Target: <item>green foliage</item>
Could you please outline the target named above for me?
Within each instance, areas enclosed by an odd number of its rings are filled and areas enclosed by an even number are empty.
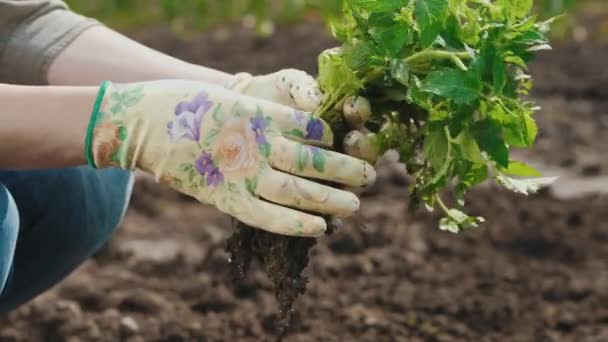
[[[315,0],[92,0],[88,1],[72,0],[67,0],[68,5],[74,10],[85,15],[94,17],[118,28],[128,28],[141,25],[161,22],[170,23],[172,27],[178,31],[188,31],[205,29],[214,26],[241,20],[246,17],[253,23],[257,33],[264,36],[272,33],[273,22],[286,23],[301,20],[313,7],[325,15],[333,15],[336,11],[329,6],[334,1],[322,2]]]
[[[482,83],[475,73],[458,69],[446,68],[446,69],[430,72],[423,82],[421,90],[427,92],[443,97],[457,103],[465,104],[473,102],[479,98],[482,88]]]
[[[564,13],[569,10],[577,4],[577,0],[538,0],[538,5],[543,12],[547,11],[554,14],[559,14]],[[579,3],[582,0],[578,0]]]
[[[319,83],[326,95],[326,101],[319,112],[336,127],[345,127],[335,121],[335,112],[325,110],[338,106],[347,96],[360,95],[370,98],[375,113],[367,128],[378,135],[378,146],[381,151],[396,149],[416,182],[411,189],[413,206],[423,202],[430,207],[439,207],[446,214],[440,223],[440,229],[455,232],[479,226],[485,220],[464,214],[462,208],[467,190],[489,178],[510,190],[525,194],[535,193],[542,186],[550,183],[551,179],[516,179],[511,177],[538,177],[540,173],[529,166],[510,159],[509,148],[528,148],[533,146],[538,130],[533,115],[536,109],[533,103],[521,99],[531,89],[531,77],[526,75],[527,64],[534,59],[534,52],[548,48],[548,40],[545,36],[549,22],[539,22],[531,14],[533,0],[344,0],[343,15],[329,20],[333,33],[343,44],[340,48],[325,52],[319,59]],[[441,199],[440,194],[453,184],[456,191],[458,208],[449,208]]]
[[[273,26],[275,22],[280,24],[297,22],[309,15],[320,15],[326,18],[336,18],[342,14],[342,0],[86,0],[65,0],[75,11],[99,19],[116,28],[125,29],[143,25],[168,22],[177,33],[203,30],[218,25],[242,20],[247,17],[249,23],[253,24],[258,35],[267,36],[273,33]],[[428,0],[416,2],[411,14],[421,18],[420,24],[427,28],[423,31],[429,36],[422,38],[428,43],[437,25],[434,19],[437,15],[436,10],[441,9],[440,4],[455,0]],[[545,17],[570,12],[570,10],[583,3],[600,2],[604,0],[534,0],[535,10]],[[358,1],[369,9],[398,8],[400,1],[396,0],[384,1]],[[386,34],[398,39],[403,36],[396,30],[387,30]],[[527,5],[532,0],[523,0],[516,3]],[[565,31],[568,25],[562,24],[561,30]]]
[[[336,18],[342,13],[342,0],[86,0],[66,0],[70,7],[80,13],[97,18],[117,28],[127,28],[160,22],[169,23],[178,31],[196,31],[210,27],[240,20],[247,16],[252,19],[258,34],[265,35],[272,33],[273,22],[290,23],[299,21],[310,14],[320,15],[326,18]],[[534,0],[535,10],[545,17],[569,12],[575,7],[584,3],[600,2],[604,0]],[[427,0],[417,2],[411,14],[421,18],[420,24],[428,28],[423,31],[431,37],[437,24],[434,20],[437,9],[441,9],[440,4],[451,0]],[[362,4],[368,9],[399,8],[400,0],[381,1],[371,0],[362,0],[357,3]],[[516,2],[526,4],[532,0],[523,0]],[[428,42],[431,38],[423,38]],[[395,31],[387,33],[398,33]]]

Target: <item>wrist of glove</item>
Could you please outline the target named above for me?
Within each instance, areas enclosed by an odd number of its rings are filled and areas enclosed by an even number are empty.
[[[358,210],[360,200],[352,193],[323,185],[307,179],[325,180],[356,187],[368,185],[375,180],[375,172],[371,165],[361,160],[323,149],[333,144],[333,135],[327,124],[309,112],[304,112],[259,98],[243,95],[224,88],[197,82],[172,80],[129,84],[114,84],[107,82],[101,87],[87,135],[86,154],[90,164],[98,168],[117,167],[147,171],[176,190],[212,205],[249,225],[279,234],[299,236],[319,236],[326,230],[325,219],[303,211],[346,217]],[[254,84],[242,83],[246,90]],[[274,82],[271,77],[260,82]]]
[[[313,112],[322,104],[324,97],[315,79],[310,75],[302,71],[293,69],[285,69],[269,75],[256,76],[246,73],[240,73],[235,76],[232,82],[226,85],[227,88],[245,95],[275,102],[301,110]],[[371,133],[365,128],[365,124],[371,116],[370,102],[365,97],[351,97],[346,100],[339,109],[343,112],[346,121],[352,130],[344,139],[344,149],[347,154],[374,164],[378,157],[375,134]]]

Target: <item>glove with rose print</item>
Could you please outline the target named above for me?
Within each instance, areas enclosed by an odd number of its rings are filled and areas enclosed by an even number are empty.
[[[325,219],[307,212],[346,217],[351,215],[359,208],[359,201],[354,194],[317,183],[309,179],[325,180],[350,186],[366,186],[375,180],[375,171],[368,163],[351,157],[322,149],[333,144],[333,135],[327,124],[309,113],[269,101],[243,95],[225,88],[193,81],[169,80],[128,84],[114,84],[106,81],[101,87],[87,134],[86,154],[90,164],[96,168],[117,167],[125,169],[141,169],[180,192],[212,205],[249,225],[279,234],[297,236],[319,236],[326,230]]]

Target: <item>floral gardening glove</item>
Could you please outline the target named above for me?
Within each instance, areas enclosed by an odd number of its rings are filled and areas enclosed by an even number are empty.
[[[300,177],[327,180],[351,186],[364,186],[374,181],[376,171],[366,162],[320,148],[332,144],[333,136],[327,124],[309,113],[298,111],[286,106],[242,95],[221,87],[190,81],[157,81],[122,85],[107,82],[102,85],[87,136],[87,158],[90,164],[99,168],[116,166],[126,169],[139,168],[152,174],[159,180],[179,191],[211,205],[249,225],[279,234],[299,236],[319,236],[326,230],[326,222],[322,218],[298,210],[345,217],[353,214],[359,207],[359,201],[354,194],[317,183]]]
[[[285,69],[274,73],[261,76],[253,76],[248,73],[239,73],[235,75],[234,80],[226,87],[239,93],[285,105],[304,111],[314,112],[322,103],[323,99],[323,95],[315,79],[304,71],[293,69]]]
[[[260,76],[253,76],[247,73],[240,73],[235,76],[232,82],[228,84],[227,88],[249,96],[272,101],[304,111],[315,112],[322,103],[324,96],[315,79],[304,71],[293,69],[285,69],[272,74]],[[364,126],[371,116],[370,102],[364,97],[351,97],[342,104],[342,110],[346,120],[353,131],[346,136],[343,143],[348,154],[367,161],[373,164],[378,159],[378,154],[373,137]]]

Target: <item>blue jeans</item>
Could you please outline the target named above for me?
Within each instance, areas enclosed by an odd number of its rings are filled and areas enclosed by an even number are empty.
[[[87,167],[79,167],[55,170],[19,171],[0,171],[0,313],[5,313],[28,301],[69,275],[72,271],[101,247],[112,235],[125,213],[131,193],[133,182],[132,173],[116,169],[97,170]]]

